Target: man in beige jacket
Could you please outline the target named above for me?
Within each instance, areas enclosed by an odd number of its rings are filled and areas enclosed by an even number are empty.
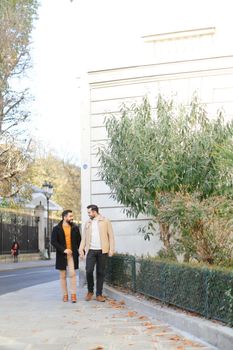
[[[115,250],[114,235],[111,223],[108,219],[99,214],[99,210],[98,206],[94,205],[89,205],[87,208],[88,215],[90,219],[86,223],[84,227],[81,243],[79,249],[80,258],[83,258],[86,254],[86,275],[88,287],[88,292],[86,296],[86,301],[90,301],[92,299],[94,292],[94,280],[93,273],[96,264],[96,300],[102,302],[106,301],[102,294],[102,293],[107,257],[113,255]]]

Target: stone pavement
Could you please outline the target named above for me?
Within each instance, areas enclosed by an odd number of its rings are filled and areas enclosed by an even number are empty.
[[[95,300],[88,302],[84,300],[86,289],[81,279],[78,291],[78,301],[75,305],[70,302],[64,304],[61,300],[59,281],[38,285],[0,296],[0,350],[99,350],[204,350],[215,349],[200,342],[190,336],[182,334],[168,325],[146,316],[141,313],[137,313],[132,309],[125,306],[123,301],[116,301],[109,299],[104,303],[100,303]]]

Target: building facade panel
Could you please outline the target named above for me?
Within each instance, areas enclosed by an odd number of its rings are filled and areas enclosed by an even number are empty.
[[[124,207],[118,203],[108,194],[91,194],[91,202],[97,205],[101,208]],[[111,219],[114,219],[112,216]]]
[[[92,127],[91,130],[91,141],[107,140],[105,139],[107,139],[107,135],[106,130],[103,124],[102,126],[96,127]]]
[[[101,101],[94,101],[91,105],[91,113],[94,114],[115,113],[120,112],[120,111],[123,105],[123,103],[128,105],[129,106],[136,102],[138,102],[141,100],[142,96],[143,95],[138,96],[134,96],[126,98],[127,99],[122,98],[118,98],[111,100],[106,99],[105,101],[104,97]]]
[[[142,221],[135,221],[133,225],[133,221],[123,222],[125,221],[117,222],[113,222],[113,228],[116,235],[116,247],[119,252],[133,254],[139,256],[148,254],[154,256],[162,246],[161,242],[159,238],[159,234],[158,232],[151,236],[150,240],[145,240],[143,234],[137,230],[139,229],[137,228],[147,225],[147,221],[140,220]]]
[[[91,193],[96,195],[97,194],[107,193],[111,193],[111,191],[109,187],[110,186],[107,186],[105,182],[100,180],[96,181],[93,181],[92,179],[91,184]]]
[[[97,88],[92,90],[91,95],[92,99],[91,102],[100,101],[102,100],[104,95],[105,100],[113,100],[117,98],[118,99],[136,98],[144,95],[150,92],[151,88],[150,83],[145,82],[144,84],[138,83],[133,83],[133,84],[129,82],[129,84],[123,85],[121,86],[117,85],[104,87],[100,89]]]
[[[111,208],[107,207],[103,208],[102,211],[106,217],[112,217],[114,222],[129,222],[127,221],[134,222],[135,220],[135,218],[129,217],[127,216],[126,211],[127,208],[125,207],[120,207],[116,206]],[[148,220],[147,219],[147,217],[145,215],[141,214],[136,218],[137,222]]]

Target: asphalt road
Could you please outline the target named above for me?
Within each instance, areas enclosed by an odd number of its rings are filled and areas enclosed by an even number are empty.
[[[53,267],[32,267],[34,268],[20,269],[12,270],[8,271],[0,272],[0,295],[15,291],[24,288],[43,283],[45,283],[59,279],[59,272]]]

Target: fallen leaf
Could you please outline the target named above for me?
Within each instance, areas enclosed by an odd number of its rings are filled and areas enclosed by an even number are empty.
[[[187,339],[186,338],[183,342],[183,345],[187,345],[194,346],[196,345],[191,341]]]
[[[178,336],[173,336],[169,338],[170,340],[177,341],[181,341],[182,339]]]
[[[108,300],[108,303],[112,306],[110,307],[117,309],[121,309],[125,307],[119,303],[118,303],[114,300]]]
[[[132,317],[136,316],[137,313],[134,311],[129,311],[127,314],[128,317]]]
[[[139,316],[139,319],[144,320],[149,319],[145,316]]]
[[[152,326],[147,326],[147,329],[156,329],[156,326],[154,325],[150,325]]]

